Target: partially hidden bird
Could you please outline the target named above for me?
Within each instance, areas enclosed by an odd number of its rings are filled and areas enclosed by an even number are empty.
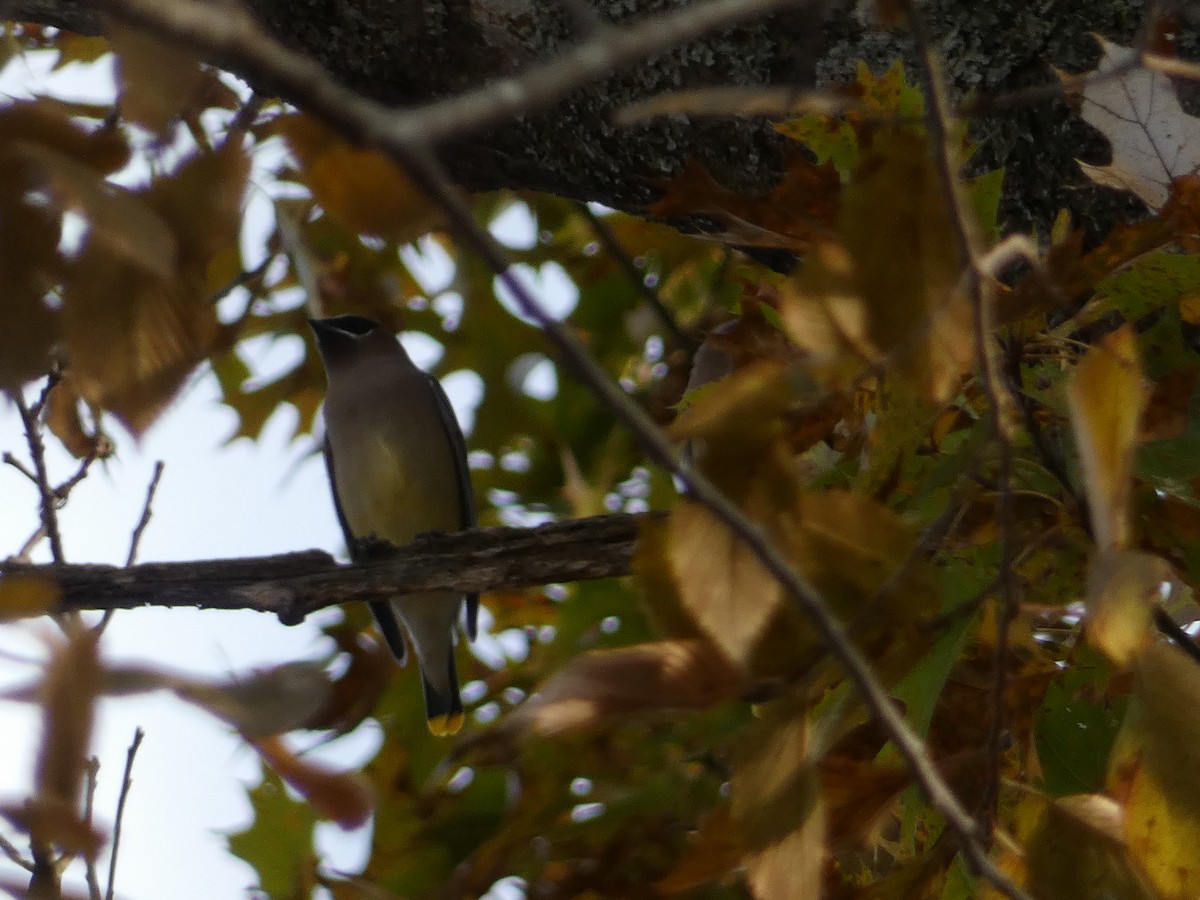
[[[444,391],[437,379],[418,368],[393,334],[374,320],[356,314],[309,320],[327,373],[324,454],[336,511],[352,557],[361,559],[374,539],[402,547],[423,532],[454,532],[475,525],[475,510],[463,434]],[[406,645],[400,626],[407,632],[421,672],[429,730],[440,737],[458,732],[464,720],[454,655],[455,628],[465,604],[465,632],[473,641],[477,628],[478,595],[446,592],[401,595],[369,604],[385,641],[402,666],[406,659]]]

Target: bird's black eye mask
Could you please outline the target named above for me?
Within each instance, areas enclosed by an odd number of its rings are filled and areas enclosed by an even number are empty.
[[[327,323],[341,330],[357,336],[364,336],[378,327],[378,323],[373,320],[363,316],[349,314],[335,317],[326,320]]]

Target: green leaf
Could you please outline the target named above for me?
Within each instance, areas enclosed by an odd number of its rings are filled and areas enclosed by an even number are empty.
[[[269,770],[264,770],[262,783],[247,792],[254,812],[254,822],[242,831],[227,834],[230,852],[245,861],[256,870],[261,889],[274,899],[309,896],[316,860],[312,843],[316,817],[307,803],[290,798],[279,776]]]

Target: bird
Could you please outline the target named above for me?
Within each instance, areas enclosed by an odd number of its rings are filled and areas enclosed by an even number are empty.
[[[395,336],[375,320],[357,314],[309,320],[326,373],[324,455],[336,512],[353,559],[368,556],[372,542],[382,540],[401,547],[425,531],[453,532],[474,526],[476,519],[464,437],[445,392],[436,378],[417,367]],[[478,595],[438,591],[400,596],[370,604],[381,634],[401,666],[406,662],[406,643],[400,625],[407,633],[421,673],[429,731],[438,736],[454,735],[462,726],[464,717],[454,656],[455,628],[465,604],[465,630],[470,641],[477,635]]]

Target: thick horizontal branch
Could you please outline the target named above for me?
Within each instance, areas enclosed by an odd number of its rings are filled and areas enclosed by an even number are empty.
[[[455,534],[427,534],[386,558],[341,566],[326,552],[312,551],[269,557],[172,563],[149,563],[126,568],[102,565],[34,565],[0,561],[0,575],[33,574],[50,577],[61,587],[61,611],[127,609],[148,606],[254,610],[273,613],[288,625],[297,623],[316,610],[345,602],[383,600],[402,594],[433,590],[479,592],[629,575],[639,523],[663,514],[615,515],[574,520],[527,529],[511,528],[478,529]]]

